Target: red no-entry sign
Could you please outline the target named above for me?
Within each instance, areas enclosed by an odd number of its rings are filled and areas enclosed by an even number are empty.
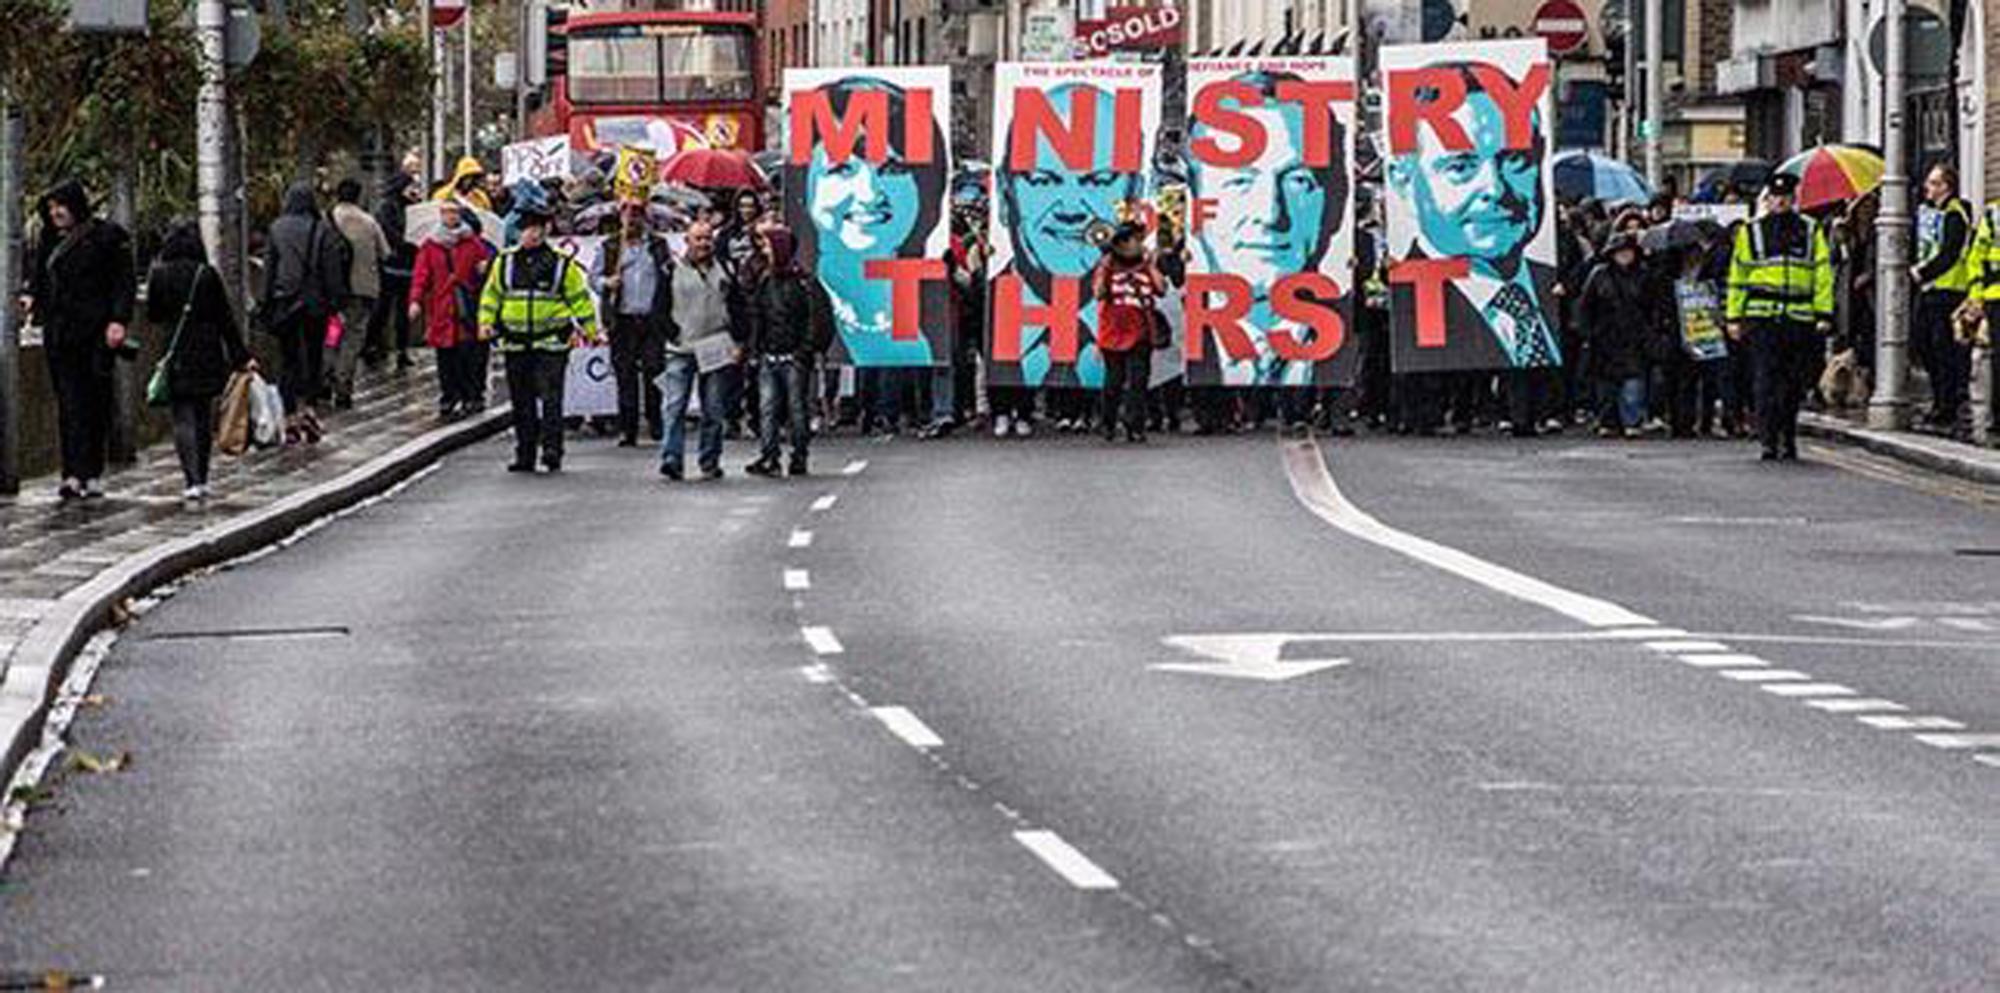
[[[1536,34],[1545,39],[1552,54],[1565,54],[1578,48],[1588,36],[1588,23],[1584,10],[1575,0],[1545,0],[1534,14],[1533,27]]]

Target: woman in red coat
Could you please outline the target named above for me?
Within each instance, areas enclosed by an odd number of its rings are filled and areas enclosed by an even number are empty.
[[[451,420],[484,410],[489,346],[478,338],[476,324],[479,294],[492,253],[483,240],[465,223],[460,206],[454,199],[439,202],[440,224],[419,248],[409,292],[409,315],[412,322],[423,322],[427,344],[436,350],[440,389],[440,418]]]

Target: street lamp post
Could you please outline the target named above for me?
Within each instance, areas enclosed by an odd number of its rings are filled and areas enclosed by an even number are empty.
[[[1884,171],[1881,184],[1881,207],[1877,222],[1877,312],[1875,382],[1868,413],[1869,426],[1879,429],[1899,429],[1907,423],[1908,319],[1910,300],[1909,246],[1909,182],[1905,140],[1905,0],[1887,0],[1884,11],[1885,50],[1884,55],[1883,133]]]

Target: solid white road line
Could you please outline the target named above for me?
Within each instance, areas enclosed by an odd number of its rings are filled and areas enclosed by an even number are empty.
[[[1863,715],[1856,719],[1871,727],[1883,730],[1916,731],[1957,731],[1966,728],[1963,723],[1947,718],[1935,716]]]
[[[1985,753],[1973,756],[1974,761],[1987,766],[1996,768],[2000,768],[2000,753]]]
[[[940,747],[944,744],[943,739],[906,708],[895,706],[872,707],[869,712],[893,733],[915,749],[926,749]]]
[[[1616,604],[1564,589],[1455,549],[1390,527],[1356,507],[1341,494],[1315,444],[1308,441],[1288,444],[1283,451],[1288,476],[1296,497],[1308,510],[1340,531],[1478,584],[1496,592],[1550,609],[1593,627],[1658,627],[1655,621]]]
[[[1616,629],[1603,632],[1606,637],[1616,639],[1637,640],[1683,638],[1689,636],[1690,632],[1677,628],[1655,627],[1643,627],[1641,628]]]
[[[801,629],[805,639],[815,653],[821,655],[843,654],[843,647],[830,628],[823,626],[808,626]]]
[[[838,499],[838,494],[826,494],[815,500],[811,505],[810,509],[814,512],[823,512],[831,510],[835,505]]]
[[[1715,641],[1681,640],[1646,642],[1644,647],[1657,652],[1672,654],[1695,653],[1725,653],[1729,650],[1726,644]]]
[[[804,569],[786,569],[783,573],[784,588],[788,591],[802,591],[810,589],[811,585],[809,571]]]
[[[793,530],[790,535],[788,541],[788,547],[794,549],[801,549],[810,547],[813,541],[813,532],[806,530]]]
[[[1941,733],[1939,734],[1918,734],[1914,736],[1918,741],[1931,746],[1946,749],[1971,749],[2000,748],[2000,734],[1991,733],[1959,734]]]
[[[1906,706],[1892,701],[1876,698],[1863,699],[1830,699],[1805,701],[1807,705],[1819,710],[1834,714],[1873,712],[1898,712],[1908,710]]]
[[[1072,885],[1085,890],[1109,890],[1118,888],[1118,881],[1052,831],[1042,830],[1015,831],[1013,837]]]
[[[1852,697],[1858,695],[1854,689],[1840,684],[1810,683],[1778,683],[1765,685],[1760,688],[1766,692],[1783,697]]]
[[[865,460],[852,460],[842,469],[842,474],[850,477],[859,475],[866,469],[869,463]]]
[[[1791,670],[1760,668],[1758,669],[1744,669],[1720,670],[1719,675],[1737,682],[1759,683],[1770,682],[1807,682],[1813,678],[1804,673]]]
[[[800,672],[808,682],[816,684],[831,684],[835,679],[833,671],[823,664],[815,664],[799,668]]]

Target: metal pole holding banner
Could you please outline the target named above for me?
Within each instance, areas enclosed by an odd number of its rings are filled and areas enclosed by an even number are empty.
[[[1662,177],[1661,147],[1664,110],[1664,31],[1662,23],[1663,0],[1645,0],[1644,18],[1646,39],[1644,120],[1641,126],[1645,174],[1649,186],[1656,192],[1661,189]]]
[[[23,114],[8,92],[0,92],[0,494],[11,495],[19,492],[21,479],[20,413],[21,401],[21,325],[23,316],[15,304],[19,294],[23,253],[21,213],[25,130]]]
[[[1909,267],[1910,213],[1907,150],[1904,137],[1906,104],[1905,0],[1886,0],[1884,14],[1883,175],[1881,185],[1881,207],[1877,222],[1877,312],[1875,382],[1868,413],[1869,426],[1879,429],[1899,429],[1907,425],[1908,331],[1911,287]]]
[[[461,76],[462,95],[461,154],[467,157],[473,156],[474,114],[473,19],[471,6],[469,2],[462,18],[462,53]]]

